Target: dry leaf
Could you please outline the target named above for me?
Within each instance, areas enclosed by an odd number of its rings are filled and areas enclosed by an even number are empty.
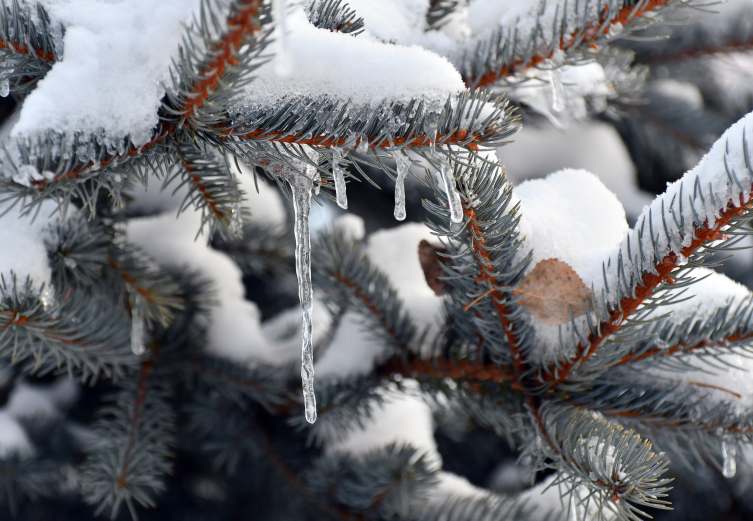
[[[577,317],[587,313],[586,300],[589,295],[589,291],[577,273],[566,263],[558,259],[546,259],[539,262],[528,276],[528,280],[519,288],[513,291],[514,296],[523,295],[519,302],[521,306],[541,322],[548,325],[561,325],[570,321],[570,314],[569,309],[572,305],[573,316]]]
[[[441,259],[437,253],[447,253],[447,249],[433,245],[426,240],[422,240],[419,244],[418,248],[419,260],[425,276],[426,281],[429,287],[439,296],[445,293],[447,284],[446,281],[439,278],[446,275],[439,263]]]

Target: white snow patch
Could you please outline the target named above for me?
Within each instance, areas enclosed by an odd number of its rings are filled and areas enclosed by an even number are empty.
[[[28,457],[34,454],[33,448],[27,435],[17,420],[7,412],[0,410],[0,459],[4,459],[11,455],[17,454],[21,457]]]
[[[362,317],[352,312],[347,312],[343,317],[339,327],[329,347],[320,359],[315,362],[315,373],[318,378],[325,379],[371,373],[375,361],[385,352],[385,343],[372,335],[368,330]]]
[[[56,63],[24,102],[20,120],[12,132],[13,136],[32,135],[48,130],[67,133],[82,132],[89,135],[102,129],[111,140],[129,135],[137,147],[150,141],[152,130],[158,124],[157,110],[165,91],[164,85],[168,82],[171,59],[177,58],[181,39],[201,3],[200,0],[127,0],[104,2],[93,0],[41,0],[54,26],[62,25],[64,32],[61,42],[56,42],[56,47],[62,50],[62,59]]]
[[[385,100],[406,102],[415,98],[443,103],[449,95],[461,92],[465,87],[458,71],[445,59],[432,52],[417,46],[388,45],[369,39],[318,29],[309,22],[302,6],[292,6],[287,14],[286,23],[289,31],[284,42],[289,52],[290,67],[282,77],[276,71],[280,55],[258,69],[256,80],[246,88],[239,103],[253,109],[278,105],[284,99],[302,96],[316,99],[325,97],[374,107]],[[270,50],[275,54],[278,49],[278,43],[271,43]]]

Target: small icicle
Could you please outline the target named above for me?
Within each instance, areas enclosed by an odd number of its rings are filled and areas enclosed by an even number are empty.
[[[723,476],[726,478],[733,478],[736,473],[736,449],[734,445],[729,443],[724,439],[722,442],[723,470]]]
[[[10,92],[10,88],[9,81],[8,79],[3,79],[5,80],[0,81],[0,97],[6,97],[8,96]]]
[[[369,149],[369,144],[368,140],[365,136],[361,136],[358,144],[356,148],[356,150],[359,154],[363,155],[367,153]]]
[[[275,22],[274,33],[275,39],[277,46],[277,53],[274,64],[274,71],[279,76],[288,76],[292,71],[293,64],[291,55],[288,48],[288,43],[286,38],[287,28],[287,22],[286,17],[287,13],[285,0],[272,0],[273,17]]]
[[[399,150],[393,151],[393,156],[396,162],[397,172],[397,176],[395,188],[395,200],[394,215],[396,219],[400,221],[404,220],[406,216],[405,199],[405,193],[404,182],[409,170],[411,162],[407,155]]]
[[[338,147],[332,147],[333,154],[332,165],[332,170],[336,191],[337,205],[344,209],[348,208],[346,189],[346,185],[344,175],[344,171],[339,164],[343,157],[342,150]]]
[[[426,114],[424,121],[424,130],[430,142],[430,146],[433,151],[436,145],[437,131],[439,116],[438,112],[430,112]]]
[[[131,310],[132,317],[131,340],[132,353],[138,356],[144,354],[146,349],[145,340],[145,323],[144,310],[139,298],[135,298]]]
[[[293,194],[295,217],[295,224],[294,229],[296,245],[295,255],[302,319],[302,357],[301,374],[306,420],[313,424],[317,419],[316,403],[314,391],[314,377],[312,327],[313,293],[311,278],[311,261],[309,219],[311,204],[312,179],[315,175],[313,167],[307,167],[307,173],[309,177],[293,172],[288,178]]]
[[[447,194],[451,216],[451,221],[454,223],[461,223],[463,219],[463,208],[459,192],[457,190],[453,173],[450,165],[447,159],[444,155],[438,154],[434,157],[440,160],[440,171],[445,187],[445,193]]]
[[[566,107],[566,103],[567,101],[565,95],[564,87],[561,80],[561,75],[559,69],[556,69],[549,72],[549,80],[552,92],[552,109],[556,112],[562,112]]]

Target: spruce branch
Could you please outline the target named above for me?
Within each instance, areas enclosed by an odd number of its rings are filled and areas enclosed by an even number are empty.
[[[453,14],[461,3],[461,0],[430,0],[429,7],[426,14],[426,22],[427,26],[426,31],[439,30],[449,22],[448,17]]]
[[[545,27],[538,18],[529,34],[519,36],[517,27],[500,29],[493,32],[491,36],[477,43],[475,47],[463,57],[460,69],[467,87],[475,89],[495,84],[538,65],[553,57],[557,49],[569,54],[577,54],[599,49],[599,45],[612,41],[611,28],[619,26],[623,38],[628,32],[644,29],[660,20],[654,15],[683,3],[675,0],[660,0],[612,2],[600,0],[595,10],[599,18],[591,19],[588,15],[574,14],[578,18],[577,29],[568,33],[568,13],[564,10],[555,14],[555,21],[552,27]],[[551,47],[540,41],[541,35],[551,31]],[[582,61],[584,56],[574,56],[576,60]]]
[[[364,31],[364,20],[360,17],[357,18],[357,14],[347,3],[343,5],[343,0],[314,0],[309,7],[308,18],[311,23],[316,27],[334,32],[340,32],[356,36],[360,34]]]
[[[135,379],[123,381],[119,392],[110,398],[111,403],[101,409],[95,429],[97,442],[86,448],[87,458],[82,470],[81,485],[84,501],[97,507],[97,514],[109,509],[111,519],[115,519],[121,507],[124,503],[133,519],[137,519],[136,503],[149,508],[155,506],[155,495],[164,490],[164,475],[170,473],[172,466],[170,460],[174,443],[175,415],[167,401],[172,393],[169,381],[149,359],[143,363]]]
[[[21,5],[18,0],[10,0],[10,6],[3,0],[0,4],[0,69],[0,83],[7,82],[7,91],[19,95],[24,95],[31,91],[39,80],[49,71],[53,63],[60,59],[54,44],[49,16],[41,4],[31,5]],[[0,91],[5,90],[0,85]]]

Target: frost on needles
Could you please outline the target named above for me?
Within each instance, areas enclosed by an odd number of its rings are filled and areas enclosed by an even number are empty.
[[[0,410],[0,465],[8,494],[0,502],[21,516],[30,501],[51,508],[73,489],[96,514],[146,516],[168,493],[204,501],[234,502],[214,479],[253,474],[251,497],[268,499],[273,517],[296,519],[640,519],[650,508],[669,509],[669,465],[715,463],[727,479],[748,468],[739,456],[750,450],[753,398],[750,382],[753,294],[714,269],[720,256],[750,236],[753,117],[729,106],[712,120],[720,129],[701,160],[641,211],[631,228],[621,202],[592,173],[569,168],[513,187],[501,164],[512,136],[535,112],[559,128],[596,116],[635,138],[643,96],[664,95],[681,105],[693,102],[651,76],[650,61],[621,40],[696,6],[692,0],[557,2],[305,0],[206,0],[176,1],[6,0],[0,3],[0,93],[21,105],[17,117],[8,121],[0,161],[0,380],[10,382],[8,404]],[[518,450],[528,484],[508,494],[482,488],[448,471],[451,457],[436,440],[441,429],[456,433],[479,428]],[[109,393],[85,427],[66,416],[75,401],[40,390],[25,381],[46,375],[93,385]],[[346,214],[321,227],[321,210],[377,212],[377,188],[391,195],[388,212],[397,222],[429,219],[386,227]],[[207,471],[185,487],[175,484],[191,464]],[[652,116],[672,122],[704,111],[657,111]],[[686,41],[668,61],[702,52]],[[634,154],[658,144],[637,138],[628,143]],[[291,280],[297,281],[298,308],[284,298]],[[248,287],[269,290],[254,303]]]

